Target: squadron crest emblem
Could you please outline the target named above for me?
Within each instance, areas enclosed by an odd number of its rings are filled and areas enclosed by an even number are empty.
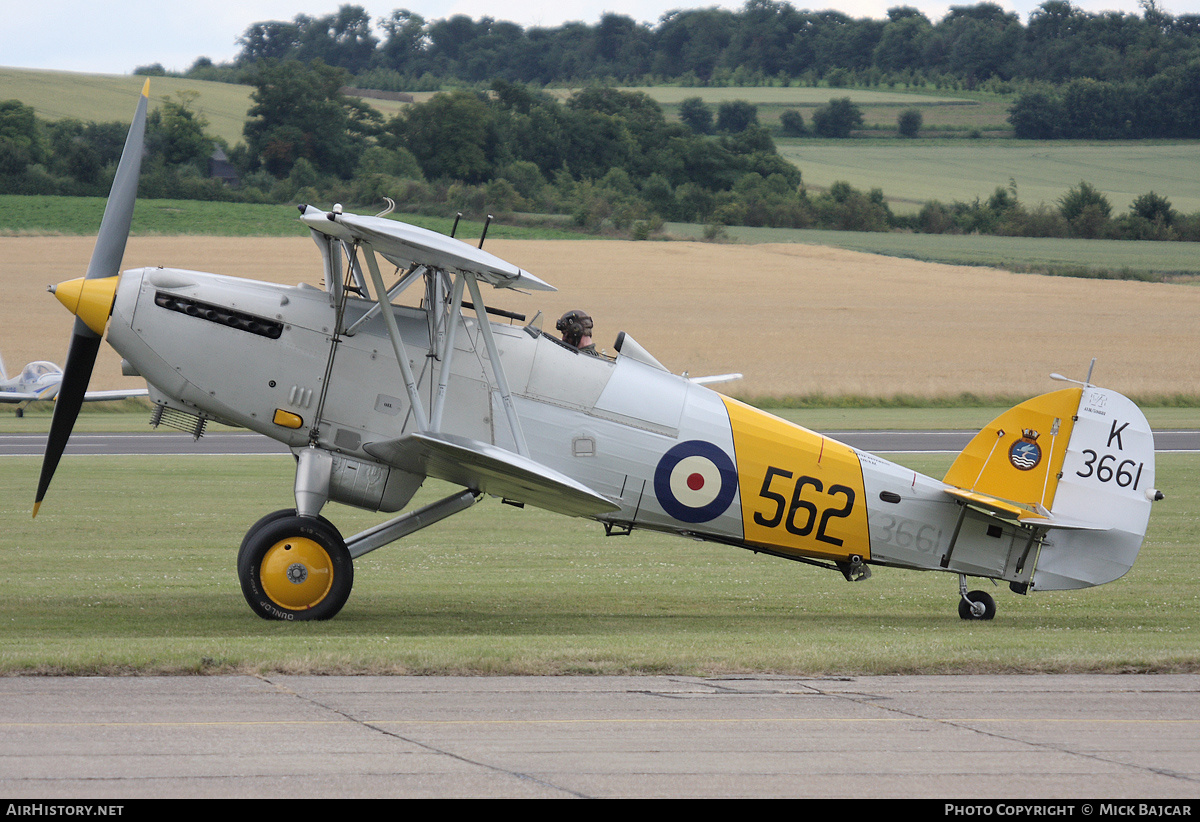
[[[1022,438],[1013,443],[1009,451],[1009,459],[1011,464],[1019,470],[1026,471],[1033,469],[1039,464],[1042,457],[1042,450],[1037,441],[1040,432],[1030,429],[1023,429]]]

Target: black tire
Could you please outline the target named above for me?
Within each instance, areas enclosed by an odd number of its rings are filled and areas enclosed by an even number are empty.
[[[288,517],[296,517],[296,508],[277,510],[260,518],[247,532],[240,546],[237,561],[237,566],[239,578],[243,577],[243,567],[244,557],[247,551],[247,546],[253,536],[261,529],[273,522]],[[317,519],[336,532],[336,527],[324,517],[318,515]]]
[[[334,526],[323,518],[300,517],[291,510],[282,510],[263,517],[248,532],[239,551],[238,572],[244,596],[251,609],[263,619],[305,621],[330,619],[338,613],[348,599],[353,585],[353,563],[343,538]]]
[[[959,598],[959,617],[965,620],[990,620],[994,618],[996,611],[996,605],[993,597],[987,592],[978,590],[969,592],[965,599]],[[976,614],[971,603],[977,603],[983,606],[982,613]]]

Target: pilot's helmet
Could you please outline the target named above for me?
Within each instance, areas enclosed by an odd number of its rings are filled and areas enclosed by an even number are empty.
[[[562,333],[564,342],[578,346],[583,336],[591,336],[593,327],[593,321],[585,312],[578,310],[572,310],[565,313],[556,323],[556,329]]]

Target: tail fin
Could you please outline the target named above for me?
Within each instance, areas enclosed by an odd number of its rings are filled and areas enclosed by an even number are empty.
[[[995,503],[994,508],[1018,517],[1021,524],[1050,531],[1042,545],[1032,579],[1035,589],[1048,590],[1088,587],[1115,580],[1132,568],[1145,533],[1152,501],[1161,497],[1154,486],[1154,439],[1146,418],[1133,402],[1117,392],[1088,385],[1039,396],[1010,409],[984,428],[958,457],[944,479],[955,496],[979,503],[981,499]]]
[[[958,488],[1018,504],[1032,513],[1043,513],[1052,508],[1082,392],[1082,388],[1070,388],[1030,399],[1003,413],[977,434],[955,461],[944,478],[945,482]]]

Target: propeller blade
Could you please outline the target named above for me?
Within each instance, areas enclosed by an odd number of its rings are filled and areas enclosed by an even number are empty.
[[[144,145],[148,104],[149,80],[146,80],[123,150],[106,205],[97,239],[85,278],[89,279],[118,275],[130,229],[135,203]]]
[[[72,336],[61,385],[56,399],[32,516],[36,517],[51,480],[71,434],[77,416],[81,408],[102,338],[84,326],[84,333],[79,333],[78,328],[83,323],[76,321],[77,330]]]
[[[148,104],[149,84],[149,79],[144,85],[116,172],[88,268],[84,280],[117,276],[119,272],[131,225],[144,146]],[[70,436],[84,399],[102,339],[103,322],[98,332],[77,315],[61,384],[56,400],[33,511],[36,516]]]

